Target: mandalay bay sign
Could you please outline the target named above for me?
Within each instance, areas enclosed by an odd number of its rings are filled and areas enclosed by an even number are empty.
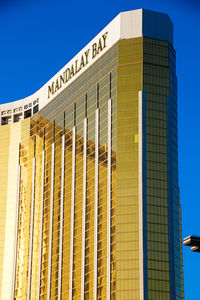
[[[89,48],[82,54],[81,54],[80,58],[72,62],[71,66],[67,68],[66,69],[56,80],[52,82],[52,84],[48,86],[48,99],[68,82],[88,64],[90,60],[94,59],[101,51],[105,49],[107,45],[106,43],[108,32],[104,33],[99,39],[97,43],[92,44],[91,48]]]

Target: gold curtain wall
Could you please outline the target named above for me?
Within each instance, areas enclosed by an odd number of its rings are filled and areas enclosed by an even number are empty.
[[[37,113],[28,119],[12,124],[0,126],[0,201],[1,205],[0,220],[0,300],[34,300],[38,299],[79,300],[116,300],[135,300],[152,299],[170,299],[170,271],[173,266],[173,252],[169,243],[170,213],[170,202],[176,207],[176,200],[169,200],[168,178],[170,167],[167,144],[168,135],[167,110],[170,81],[168,62],[167,58],[169,47],[168,43],[142,38],[120,40],[74,81]],[[155,65],[155,58],[158,54],[161,66]],[[177,228],[175,239],[179,239],[180,228],[176,224]],[[181,268],[175,270],[178,279]],[[182,258],[176,258],[178,265]],[[177,296],[180,290],[177,282]],[[174,170],[172,176],[178,175]],[[175,216],[172,221],[175,227]]]

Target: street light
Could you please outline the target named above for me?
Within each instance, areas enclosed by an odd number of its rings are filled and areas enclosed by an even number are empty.
[[[183,243],[185,246],[189,246],[191,247],[191,251],[196,252],[200,252],[200,237],[194,235],[190,235],[192,236],[189,236],[185,238],[184,237]]]

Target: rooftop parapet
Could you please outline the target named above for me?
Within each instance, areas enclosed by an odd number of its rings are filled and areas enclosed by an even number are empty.
[[[137,10],[123,12],[119,14],[95,37],[73,58],[57,73],[43,86],[39,90],[29,97],[16,101],[0,105],[0,125],[3,125],[19,121],[29,117],[40,110],[45,106],[76,79],[98,59],[110,49],[115,43],[121,39],[137,38],[141,36],[168,41],[173,46],[173,25],[168,15],[144,9],[139,9]]]

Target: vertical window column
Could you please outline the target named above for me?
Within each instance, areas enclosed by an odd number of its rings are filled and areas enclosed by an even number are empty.
[[[34,136],[34,157],[32,163],[32,178],[31,197],[31,210],[30,223],[30,227],[29,250],[29,254],[28,271],[28,275],[27,294],[27,300],[29,300],[30,299],[31,287],[32,267],[33,241],[34,219],[34,215],[35,197],[35,178],[36,164],[35,151],[36,143],[36,139]]]
[[[82,259],[81,282],[81,300],[84,300],[85,282],[85,229],[86,211],[86,207],[87,187],[87,118],[85,118],[84,121],[84,127],[83,146],[83,199],[82,218]]]
[[[51,185],[50,204],[50,216],[49,235],[49,242],[48,261],[48,274],[47,293],[47,300],[50,300],[51,292],[51,273],[52,255],[52,243],[53,225],[53,219],[54,201],[54,178],[55,160],[55,143],[54,138],[55,132],[55,123],[54,121],[53,136],[52,150],[51,167]]]
[[[138,179],[139,185],[138,183],[139,192],[138,190],[139,200],[138,198],[139,204],[139,245],[140,253],[139,251],[140,267],[140,299],[143,300],[144,298],[144,264],[143,259],[144,261],[143,252],[143,102],[142,91],[139,91],[138,96],[138,125],[139,143],[138,148],[139,146],[138,153]]]
[[[45,167],[45,130],[44,128],[43,135],[43,142],[42,161],[42,167],[41,172],[42,170],[41,179],[41,199],[40,218],[40,228],[39,247],[39,253],[38,266],[39,264],[38,271],[38,285],[37,296],[37,300],[40,300],[40,289],[41,273],[42,255],[42,250],[43,232],[43,216],[44,198],[44,185]]]
[[[71,222],[70,241],[70,265],[69,284],[69,300],[71,300],[73,296],[73,261],[74,235],[74,215],[75,197],[75,178],[76,160],[75,156],[76,154],[76,127],[74,126],[72,130],[72,181],[71,200]]]
[[[19,159],[18,166],[17,183],[17,189],[16,214],[16,223],[15,240],[15,250],[14,248],[15,253],[15,257],[13,269],[13,282],[12,295],[12,299],[14,299],[15,295],[15,285],[17,272],[16,267],[17,269],[17,260],[18,242],[18,237],[19,219],[19,207],[20,193],[21,175],[20,157],[20,143],[19,146]]]
[[[62,261],[63,237],[63,230],[64,206],[64,197],[65,191],[64,193],[65,174],[65,135],[63,131],[62,142],[62,149],[61,168],[61,191],[60,210],[60,227],[59,246],[59,260],[58,279],[58,300],[61,300],[62,294]]]
[[[111,151],[112,143],[111,145],[112,131],[112,101],[110,98],[108,101],[108,134],[107,141],[108,145],[107,152],[107,177],[108,175],[107,182],[107,299],[109,300],[110,298],[110,283],[111,279],[110,270],[110,259],[111,253],[110,249],[111,229]]]
[[[95,190],[94,209],[94,300],[98,299],[97,298],[97,276],[98,270],[97,271],[98,248],[98,208],[99,188],[99,108],[97,108],[95,114]]]
[[[41,299],[40,298],[40,290],[41,272],[42,254],[42,249],[43,231],[43,216],[44,198],[44,183],[45,165],[45,151],[43,148],[42,155],[42,164],[41,189],[41,201],[40,218],[40,229],[39,246],[39,254],[38,265],[39,263],[38,272],[38,283],[37,300]]]

